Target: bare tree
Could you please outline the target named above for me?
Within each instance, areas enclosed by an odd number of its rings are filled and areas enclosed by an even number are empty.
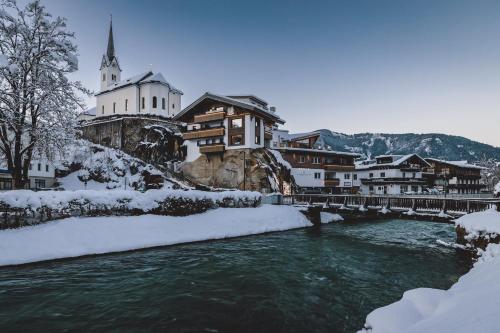
[[[78,82],[69,81],[67,75],[78,70],[77,48],[73,41],[75,35],[67,30],[66,19],[59,17],[53,18],[37,0],[30,2],[23,8],[19,8],[15,0],[2,0],[0,7],[0,152],[4,157],[7,167],[11,171],[15,188],[23,188],[28,178],[29,165],[34,155],[39,153],[51,156],[55,149],[64,145],[73,137],[77,110],[84,107],[81,95],[90,93]]]

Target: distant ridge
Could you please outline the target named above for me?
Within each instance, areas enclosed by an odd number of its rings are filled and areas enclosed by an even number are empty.
[[[336,132],[326,129],[320,129],[315,132],[320,132],[320,138],[316,144],[317,146],[328,147],[334,150],[353,152],[362,154],[367,158],[372,158],[375,156],[385,154],[402,154],[417,153],[423,157],[432,157],[449,160],[466,160],[470,162],[484,162],[493,160],[500,161],[500,148],[485,144],[462,137],[437,133],[419,134],[410,133],[402,134],[390,134],[362,133],[350,135]]]

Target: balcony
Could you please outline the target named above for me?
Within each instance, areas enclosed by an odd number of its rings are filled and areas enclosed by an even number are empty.
[[[327,187],[336,187],[340,185],[340,180],[338,179],[325,179],[324,182],[324,186]]]
[[[210,145],[200,146],[200,153],[204,154],[211,153],[215,153],[224,152],[225,150],[225,145],[223,144],[213,144],[215,145]]]
[[[355,169],[354,165],[341,165],[325,163],[323,167],[324,167],[325,170],[330,171],[354,171]]]
[[[194,130],[183,133],[183,140],[199,139],[213,137],[217,137],[224,136],[224,127],[217,127],[215,128],[207,128]]]
[[[264,133],[264,138],[267,140],[272,140],[273,136],[272,132],[270,132],[266,130]]]
[[[225,112],[221,111],[219,112],[213,112],[200,115],[195,115],[194,118],[194,123],[201,123],[214,121],[221,120],[225,118]]]

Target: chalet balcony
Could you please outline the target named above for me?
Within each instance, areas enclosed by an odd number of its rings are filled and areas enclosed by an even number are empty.
[[[271,134],[273,133],[266,130],[264,132],[264,138],[267,140],[272,140],[273,135]]]
[[[353,165],[341,165],[325,163],[323,166],[325,170],[330,171],[353,171],[355,170],[355,166]]]
[[[324,186],[327,187],[338,187],[340,184],[340,180],[337,178],[333,179],[325,179],[324,182]]]
[[[183,133],[183,139],[185,140],[198,139],[224,136],[225,131],[224,127],[217,127],[213,128],[206,128],[193,130]]]
[[[201,146],[199,147],[200,151],[200,153],[204,154],[213,153],[217,153],[224,152],[225,150],[225,145],[223,144],[211,144],[213,145],[209,145]]]
[[[223,120],[225,117],[225,112],[221,112],[213,112],[200,115],[195,115],[194,118],[194,123],[202,123],[214,121]]]

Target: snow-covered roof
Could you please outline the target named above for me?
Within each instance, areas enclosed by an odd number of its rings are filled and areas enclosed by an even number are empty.
[[[305,152],[320,153],[336,155],[342,155],[355,157],[359,157],[362,155],[358,154],[349,152],[344,152],[331,150],[319,149],[304,148],[284,147],[278,147],[280,148],[275,148],[276,150],[283,151],[298,151]]]
[[[321,132],[319,131],[311,131],[313,132],[299,133],[293,134],[289,134],[286,140],[298,140],[307,138],[321,135]]]
[[[252,99],[259,103],[264,105],[268,105],[268,102],[263,99],[252,94],[234,94],[230,95],[227,95],[227,97],[239,100],[243,98]]]
[[[96,114],[96,107],[95,107],[88,109],[80,113],[80,115],[84,115],[95,116]]]
[[[174,119],[177,120],[186,114],[205,99],[211,99],[226,103],[257,112],[272,118],[278,123],[283,124],[286,122],[275,113],[270,111],[257,105],[252,104],[236,99],[222,95],[207,92],[192,103],[175,116]]]
[[[102,94],[106,93],[132,85],[136,84],[155,83],[159,83],[167,86],[173,91],[178,93],[183,94],[183,92],[175,87],[165,80],[165,79],[161,73],[152,74],[154,73],[152,71],[148,71],[134,76],[125,80],[120,81],[111,85],[105,89],[97,93],[96,96]]]
[[[360,169],[361,170],[366,169],[370,169],[371,167],[378,166],[376,167],[383,166],[395,166],[395,167],[400,165],[412,157],[415,156],[422,160],[427,166],[430,166],[428,162],[417,154],[408,154],[406,155],[383,155],[377,156],[375,160],[369,161],[369,163],[366,163],[366,161],[360,161],[356,163],[356,169]],[[376,159],[384,158],[388,158],[390,157],[392,158],[392,162],[386,163],[377,163]]]
[[[426,158],[426,160],[433,161],[440,163],[446,164],[458,167],[466,168],[479,169],[481,170],[488,169],[477,165],[471,164],[464,160],[462,161],[450,161],[433,158]]]

